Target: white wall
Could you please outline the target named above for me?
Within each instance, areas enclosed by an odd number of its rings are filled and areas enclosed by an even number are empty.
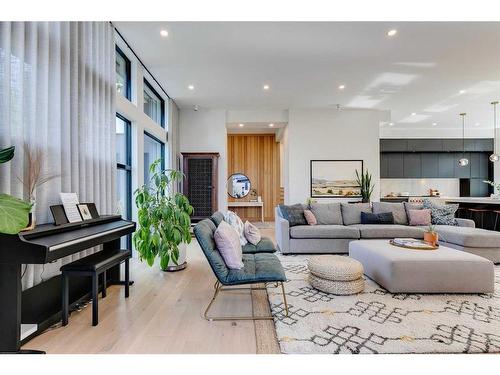
[[[226,111],[217,109],[201,109],[197,111],[190,109],[180,109],[179,117],[180,152],[218,152],[220,155],[219,162],[218,177],[219,181],[218,188],[218,205],[220,210],[227,210],[227,193],[226,189],[227,173],[227,141],[226,118]]]
[[[285,181],[285,202],[290,203],[305,202],[310,195],[310,160],[317,159],[335,160],[340,159],[364,159],[364,166],[372,175],[375,186],[372,199],[377,200],[380,192],[379,175],[380,164],[379,143],[379,124],[382,112],[372,110],[349,110],[339,111],[335,109],[290,109],[288,126],[287,143],[285,152],[288,156],[288,175]]]

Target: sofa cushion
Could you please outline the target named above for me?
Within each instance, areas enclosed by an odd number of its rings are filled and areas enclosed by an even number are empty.
[[[265,253],[274,253],[276,250],[274,244],[270,238],[266,237],[262,237],[260,241],[255,245],[248,243],[242,247],[242,250],[244,254]]]
[[[328,203],[324,204],[318,203],[311,203],[310,209],[316,218],[317,224],[334,225],[343,225],[341,207],[340,203],[334,203]]]
[[[256,226],[252,224],[247,220],[244,225],[244,234],[248,242],[252,244],[257,245],[261,240],[261,235],[260,231]]]
[[[260,253],[255,254],[243,254],[243,261],[244,267],[238,270],[234,269],[230,270],[223,284],[228,285],[234,285],[243,284],[251,282],[265,282],[286,281],[286,277],[282,266],[278,258],[274,254]]]
[[[361,239],[369,238],[378,239],[407,238],[412,238],[423,239],[424,229],[420,227],[414,227],[392,224],[358,224],[352,226],[359,230]]]
[[[224,216],[222,212],[218,211],[217,211],[210,217],[211,221],[215,224],[216,228],[224,219]]]
[[[313,226],[305,225],[306,226],[301,225],[290,228],[290,236],[293,238],[340,238],[359,239],[360,237],[359,230],[354,228],[341,225],[317,225]]]
[[[305,210],[304,211],[304,215],[306,220],[309,226],[310,225],[317,225],[318,223],[316,218],[312,211],[308,209],[307,209]]]
[[[429,209],[424,209],[414,210],[410,209],[409,211],[408,209],[408,215],[409,225],[412,226],[427,226],[431,225],[431,210]]]
[[[380,202],[372,202],[372,209],[374,214],[378,214],[382,213],[391,212],[393,215],[395,224],[406,225],[408,224],[407,214],[404,206],[402,203]]]
[[[244,234],[244,224],[241,219],[235,212],[231,211],[228,211],[223,214],[224,216],[224,221],[226,222],[233,227],[236,232],[238,233],[241,246],[244,246],[248,242]]]
[[[219,280],[225,280],[229,271],[229,270],[217,248],[214,238],[214,233],[216,228],[213,222],[209,219],[205,219],[196,224],[193,230],[197,240],[211,267]]]
[[[348,225],[359,224],[361,223],[361,212],[371,213],[372,211],[370,203],[357,203],[353,204],[347,203],[341,203],[341,208],[343,221],[344,225]]]
[[[282,215],[284,219],[288,220],[290,227],[297,225],[306,225],[307,222],[304,216],[304,206],[301,204],[296,204],[294,205],[280,205],[280,210]]]
[[[219,224],[214,234],[214,237],[217,248],[222,256],[223,259],[229,269],[240,269],[243,267],[242,256],[242,245],[241,247],[239,236],[236,230],[229,224],[224,221]]]
[[[439,235],[439,240],[441,241],[458,245],[465,247],[486,248],[499,248],[500,252],[500,232],[492,231],[476,228],[441,225],[436,225],[435,228]]]
[[[361,212],[361,224],[394,224],[394,217],[392,212],[384,212],[376,214],[375,213],[371,213]]]
[[[423,208],[427,209],[431,209],[432,224],[437,225],[458,225],[455,219],[455,214],[459,206],[458,204],[441,204],[425,199],[423,202]]]

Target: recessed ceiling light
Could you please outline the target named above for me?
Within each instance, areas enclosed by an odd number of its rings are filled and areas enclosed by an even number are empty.
[[[413,116],[415,116],[417,114],[414,112],[410,114]]]
[[[478,122],[474,124],[476,125],[474,126],[479,126],[481,124]]]
[[[270,127],[274,127],[274,123],[270,123],[268,126]]]
[[[163,37],[167,37],[168,35],[168,31],[163,29],[163,30],[160,31],[160,35]]]
[[[387,125],[392,126],[394,126],[394,124],[395,123],[391,122]]]
[[[396,29],[392,29],[388,31],[387,34],[389,36],[395,36],[397,34],[397,30]]]
[[[459,91],[459,94],[463,94],[466,93],[466,90],[463,90],[463,89]]]
[[[266,84],[264,85],[263,86],[263,90],[269,90],[270,86]]]
[[[339,84],[338,89],[342,90],[346,87],[345,86],[344,84],[341,85],[340,86]]]
[[[245,124],[241,123],[240,122],[239,127],[244,127],[244,125]]]
[[[190,90],[194,90],[194,85],[188,85],[188,89]]]
[[[437,126],[437,123],[435,122],[431,124],[433,125],[431,126]]]

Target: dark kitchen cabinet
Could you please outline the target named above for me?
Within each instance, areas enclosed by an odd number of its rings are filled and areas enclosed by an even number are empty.
[[[439,153],[421,153],[421,168],[422,172],[421,177],[424,178],[439,178],[439,170],[438,166],[439,162]]]
[[[471,178],[489,179],[488,167],[489,169],[489,155],[483,152],[481,153],[471,153],[470,158],[470,162]]]
[[[421,166],[421,153],[404,153],[403,156],[403,177],[408,178],[420,178],[422,173]]]
[[[463,149],[463,144],[462,139],[444,139],[443,142],[443,151],[446,152],[453,152],[462,151]]]
[[[403,154],[401,153],[390,153],[388,154],[387,155],[387,172],[388,170],[387,177],[390,178],[402,178],[404,177],[404,173]]]
[[[390,154],[382,153],[380,156],[380,177],[383,178],[387,178],[389,177],[388,166],[388,155]]]
[[[482,179],[471,179],[470,182],[470,196],[473,197],[484,197],[489,196],[489,189],[488,184],[484,183]]]
[[[485,139],[476,139],[474,145],[474,151],[479,152],[492,152],[494,148],[493,139],[489,138]]]
[[[438,159],[438,167],[439,177],[442,178],[453,178],[454,176],[454,154],[450,153],[440,153]]]
[[[437,152],[442,151],[443,145],[443,139],[408,139],[408,151],[412,152]]]
[[[380,151],[383,152],[404,152],[408,151],[408,140],[404,139],[381,139],[380,142]]]

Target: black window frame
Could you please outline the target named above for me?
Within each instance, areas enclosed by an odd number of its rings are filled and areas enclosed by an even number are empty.
[[[117,162],[117,170],[126,170],[126,194],[128,201],[126,212],[126,220],[132,220],[132,158],[132,146],[131,125],[131,121],[126,118],[122,115],[116,112],[116,117],[125,122],[126,126],[125,127],[126,154],[126,164],[121,163]],[[131,235],[127,235],[127,244],[129,249],[132,249],[132,239]]]
[[[153,94],[157,96],[157,98],[159,98],[161,106],[160,124],[157,125],[159,125],[163,128],[165,129],[166,128],[165,117],[165,101],[161,95],[154,88],[147,80],[148,79],[144,78],[144,86],[146,87],[153,92]],[[144,108],[144,102],[143,105],[143,112],[154,121],[149,115],[145,113]]]
[[[161,169],[162,171],[165,170],[165,147],[166,143],[162,141],[150,133],[146,131],[144,131],[144,136],[146,136],[157,142],[161,145],[161,151],[160,149],[161,155],[160,154],[161,161]],[[144,181],[144,185],[145,184],[149,181]]]
[[[115,50],[117,55],[119,55],[125,60],[126,66],[126,75],[127,75],[125,91],[125,98],[130,101],[131,101],[131,62],[130,60],[120,48],[116,45],[115,46]]]

